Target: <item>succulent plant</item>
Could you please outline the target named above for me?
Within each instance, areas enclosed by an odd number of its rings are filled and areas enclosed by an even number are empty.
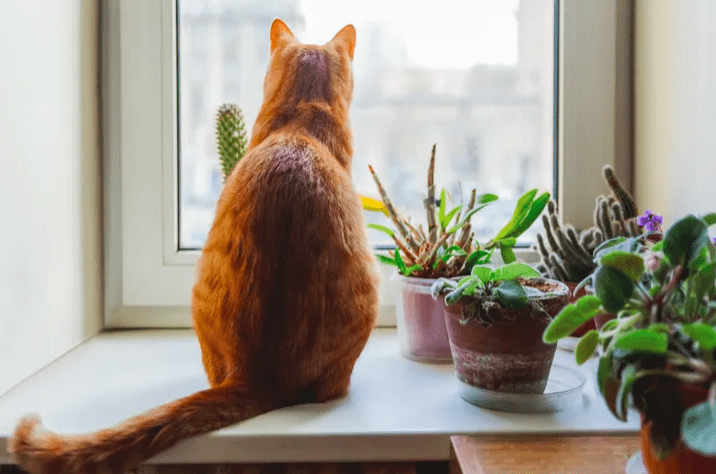
[[[237,105],[229,103],[224,103],[219,108],[216,117],[216,130],[217,146],[221,164],[224,181],[226,180],[238,162],[242,159],[246,152],[247,142],[248,142],[243,113]]]
[[[436,203],[434,177],[436,145],[432,149],[427,182],[427,198],[423,201],[427,219],[427,230],[420,224],[413,224],[409,218],[397,212],[373,168],[369,166],[385,208],[396,230],[376,224],[368,224],[370,228],[386,233],[394,240],[397,249],[389,252],[389,256],[377,255],[378,259],[384,263],[396,266],[402,275],[426,278],[455,277],[469,274],[473,266],[489,262],[494,249],[499,249],[505,263],[516,261],[512,250],[518,237],[532,225],[542,212],[549,199],[549,192],[537,196],[536,188],[524,194],[518,201],[512,218],[492,239],[483,246],[476,242],[470,221],[473,215],[499,198],[493,194],[477,195],[474,188],[467,206],[458,205],[448,210],[445,190],[441,192],[439,204]]]
[[[603,169],[604,177],[612,192],[611,196],[598,196],[594,211],[594,226],[579,232],[572,224],[563,224],[558,215],[556,202],[550,201],[547,206],[547,213],[542,216],[544,231],[537,234],[537,242],[534,248],[540,253],[541,263],[536,267],[544,276],[566,282],[571,281],[575,282],[584,280],[597,266],[593,259],[594,250],[605,241],[617,237],[636,237],[643,233],[642,227],[637,224],[637,209],[633,199],[622,187],[610,166],[606,165]]]

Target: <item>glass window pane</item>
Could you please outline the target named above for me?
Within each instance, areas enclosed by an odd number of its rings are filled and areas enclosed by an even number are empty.
[[[323,44],[349,22],[357,27],[357,42],[354,61],[355,92],[350,114],[354,141],[353,179],[358,193],[378,198],[367,164],[373,165],[397,208],[420,222],[426,221],[422,202],[426,195],[427,168],[432,144],[437,143],[436,186],[444,187],[454,202],[469,199],[470,189],[497,194],[501,199],[472,218],[480,242],[486,241],[510,219],[517,197],[531,188],[553,191],[554,81],[554,0],[446,0],[416,5],[412,0],[302,0],[178,0],[179,24],[180,248],[201,248],[212,223],[222,180],[214,139],[214,113],[223,102],[234,102],[244,110],[249,132],[262,101],[262,87],[269,56],[269,31],[272,20],[280,16],[302,42]],[[366,212],[366,221],[390,225],[383,214]],[[384,235],[370,230],[374,244],[389,244]],[[534,231],[523,236],[523,243],[534,239]]]

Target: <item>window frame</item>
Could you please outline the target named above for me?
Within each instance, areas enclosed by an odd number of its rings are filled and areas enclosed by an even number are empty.
[[[176,4],[174,0],[104,0],[103,91],[105,222],[105,299],[104,328],[159,328],[191,326],[190,301],[199,251],[178,251],[177,133],[176,28]],[[605,163],[614,164],[617,174],[629,185],[631,181],[631,77],[630,36],[631,8],[618,0],[555,0],[559,16],[556,20],[559,65],[555,99],[557,119],[555,176],[560,213],[564,220],[579,226],[590,225],[595,196],[606,192],[600,170]],[[382,265],[381,308],[378,325],[395,326],[394,309],[400,286],[390,278],[391,268]],[[535,263],[539,257],[529,249],[520,249],[517,257]],[[600,74],[584,74],[585,69]]]

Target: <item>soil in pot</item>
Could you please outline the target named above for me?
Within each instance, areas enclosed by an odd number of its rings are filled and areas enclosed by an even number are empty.
[[[445,309],[445,318],[457,376],[461,381],[483,389],[502,392],[539,394],[544,393],[557,344],[545,344],[542,340],[542,335],[549,322],[549,318],[542,316],[534,316],[529,306],[519,310],[500,307],[491,325],[485,326],[476,319],[472,319],[466,324],[461,324],[464,299],[450,306],[444,306],[444,296],[439,299]],[[567,304],[569,291],[564,283],[555,280],[539,279],[520,279],[524,286],[537,288],[543,295],[530,297],[541,303],[552,318]]]
[[[716,457],[707,457],[691,450],[679,439],[676,446],[670,454],[663,459],[659,458],[653,446],[651,434],[654,423],[653,419],[648,421],[644,413],[642,413],[641,442],[641,449],[643,461],[650,474],[695,474],[716,473]],[[706,400],[708,393],[708,389],[682,383],[675,384],[667,383],[657,389],[671,392],[674,398],[674,402],[671,406],[677,416],[675,418],[680,419],[684,411],[693,406]]]
[[[431,287],[435,280],[429,279],[405,277],[398,275],[401,286],[401,295],[396,308],[397,327],[400,351],[404,357],[422,362],[441,363],[452,363],[452,356],[445,321],[443,306],[439,301],[435,301],[431,295]]]

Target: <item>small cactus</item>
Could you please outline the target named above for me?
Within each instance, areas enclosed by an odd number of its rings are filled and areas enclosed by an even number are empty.
[[[226,103],[219,107],[216,117],[216,129],[217,145],[223,174],[225,182],[238,162],[242,159],[246,152],[247,142],[247,136],[243,114],[241,110],[236,104]]]
[[[541,263],[537,268],[544,276],[562,281],[580,281],[590,275],[596,265],[593,261],[593,250],[606,240],[620,236],[640,236],[644,230],[636,223],[637,209],[633,199],[624,189],[615,176],[611,167],[606,165],[603,170],[605,180],[612,191],[613,196],[599,196],[596,200],[594,215],[594,226],[580,232],[571,225],[563,225],[558,218],[555,201],[548,202],[547,213],[542,216],[544,232],[537,235],[537,242],[534,248],[538,251],[541,257]]]

